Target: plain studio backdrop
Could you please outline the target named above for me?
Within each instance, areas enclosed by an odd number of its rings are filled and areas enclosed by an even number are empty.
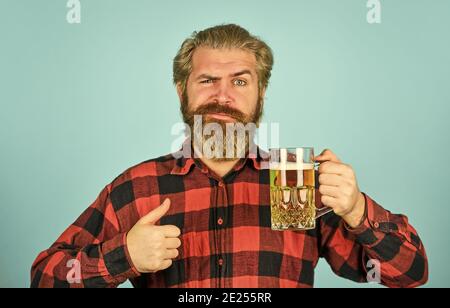
[[[256,1],[171,1],[81,0],[81,24],[67,23],[67,0],[34,1],[16,0],[0,0],[0,287],[29,287],[31,264],[39,252],[49,247],[59,235],[97,196],[101,189],[125,169],[142,161],[168,153],[176,137],[171,134],[172,126],[181,120],[178,99],[171,81],[172,60],[182,41],[194,31],[222,23],[237,23],[264,39],[274,51],[275,63],[266,100],[264,122],[280,122],[280,146],[314,146],[318,152],[329,147],[345,162],[353,166],[361,189],[390,211],[406,214],[421,236],[429,258],[430,278],[427,286],[439,287],[448,286],[450,253],[448,236],[450,232],[448,194],[450,145],[449,141],[450,85],[450,0],[399,0],[381,1],[381,24],[369,24],[366,17],[368,10],[365,0]],[[336,277],[322,259],[317,268],[315,280],[317,287],[352,287],[361,285]]]

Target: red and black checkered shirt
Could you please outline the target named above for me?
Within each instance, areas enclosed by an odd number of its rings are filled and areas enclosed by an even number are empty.
[[[241,159],[225,177],[219,178],[197,159],[181,157],[177,159],[170,154],[162,157],[144,162],[128,169],[103,189],[95,201],[57,240],[49,249],[39,254],[32,267],[31,278],[31,287],[115,287],[129,279],[135,287],[312,287],[314,283],[314,270],[320,257],[325,258],[334,272],[338,275],[357,282],[365,282],[373,263],[367,262],[371,259],[379,260],[381,267],[381,283],[390,287],[415,287],[426,282],[428,275],[427,260],[423,245],[416,232],[405,216],[393,214],[383,208],[365,194],[366,204],[366,219],[360,227],[350,230],[339,216],[330,213],[318,219],[316,228],[308,231],[271,231],[269,188],[269,170],[261,168],[261,157]],[[182,245],[179,249],[180,254],[168,269],[152,274],[140,274],[133,265],[127,249],[126,234],[140,218],[160,205],[165,198],[171,198],[170,211],[160,221],[161,225],[172,224],[180,228]],[[74,258],[80,263],[81,281],[69,283],[67,279]],[[316,202],[320,207],[320,196],[316,184]]]

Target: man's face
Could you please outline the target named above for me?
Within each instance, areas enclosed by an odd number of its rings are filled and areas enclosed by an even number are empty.
[[[253,53],[238,49],[214,49],[200,46],[194,53],[192,59],[192,70],[187,83],[186,92],[182,93],[180,86],[176,87],[180,98],[183,119],[193,130],[194,115],[203,115],[203,123],[219,123],[225,131],[225,125],[230,122],[246,124],[251,123],[258,124],[262,113],[262,99],[264,90],[259,97],[258,80],[256,69],[256,59]],[[246,144],[248,148],[248,139]]]
[[[245,135],[245,144],[241,144],[231,136],[225,135],[227,123],[241,123],[245,125],[252,123],[258,124],[262,113],[262,99],[264,90],[259,97],[258,80],[256,69],[256,57],[250,52],[238,49],[216,49],[201,47],[194,52],[192,59],[192,70],[186,86],[186,92],[182,94],[181,87],[177,85],[177,90],[180,97],[183,119],[190,127],[199,140],[205,141],[201,132],[197,132],[194,128],[194,115],[201,115],[203,123],[217,123],[222,127],[224,138],[222,148],[223,152],[223,158],[216,158],[217,162],[232,159],[236,156],[226,157],[226,143],[231,141],[236,153],[244,153],[249,147],[251,140]]]
[[[226,122],[236,121],[245,122],[254,122],[258,101],[258,80],[256,70],[256,57],[250,52],[238,49],[216,49],[201,47],[194,52],[192,60],[192,71],[189,77],[186,90],[187,94],[187,99],[185,109],[188,111],[204,115],[205,121]]]

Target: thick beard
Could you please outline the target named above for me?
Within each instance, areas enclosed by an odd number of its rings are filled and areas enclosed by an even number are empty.
[[[194,115],[202,115],[202,127],[209,123],[216,123],[220,125],[223,133],[223,143],[221,146],[223,150],[221,157],[214,156],[210,158],[212,161],[219,162],[233,161],[246,156],[250,149],[254,149],[254,141],[253,139],[255,131],[251,132],[245,131],[245,140],[240,142],[235,130],[235,136],[230,136],[227,133],[227,123],[235,124],[240,123],[245,127],[247,124],[254,125],[255,128],[259,127],[260,119],[262,118],[263,110],[263,98],[259,98],[254,112],[248,116],[239,111],[226,106],[213,103],[201,106],[195,110],[190,110],[186,94],[184,94],[180,109],[183,117],[183,120],[189,127],[194,139],[190,141],[192,147],[201,153],[203,153],[203,146],[206,141],[214,135],[204,137],[203,130],[196,129],[194,124]],[[234,118],[237,122],[229,122],[210,118],[206,115],[212,112],[223,113]],[[227,152],[227,145],[230,141],[235,152],[231,157]],[[215,154],[215,148],[213,144],[211,147],[211,151]],[[198,144],[194,144],[194,140],[198,140]]]

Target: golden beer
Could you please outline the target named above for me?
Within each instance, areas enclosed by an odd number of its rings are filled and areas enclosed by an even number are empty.
[[[315,229],[316,208],[315,210],[315,192],[314,187],[315,183],[314,174],[314,163],[279,162],[281,163],[272,163],[270,167],[270,191],[271,213],[271,225],[273,230],[288,230],[292,229],[299,230]]]

